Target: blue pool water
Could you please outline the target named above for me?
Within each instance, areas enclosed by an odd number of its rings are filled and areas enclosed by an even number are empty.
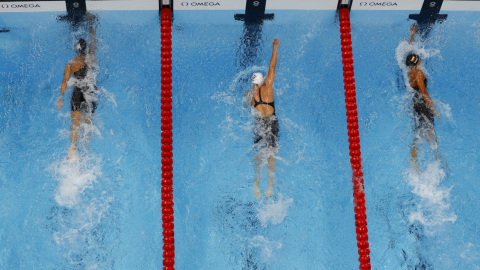
[[[234,11],[176,11],[173,29],[174,174],[176,269],[358,269],[347,136],[338,20],[332,11],[275,11],[275,20],[263,22],[254,60],[244,47],[247,42],[243,22],[233,21]],[[57,13],[1,14],[0,27],[10,27],[10,33],[0,33],[1,80],[0,137],[0,269],[160,269],[162,261],[162,236],[160,182],[160,44],[158,12],[152,11],[97,11],[98,65],[97,79],[99,103],[92,124],[82,124],[79,142],[79,160],[71,164],[66,160],[70,133],[69,90],[61,112],[55,108],[65,65],[73,56],[74,39],[85,35],[85,28],[73,32],[64,22],[56,21]],[[480,21],[476,12],[450,12],[446,22],[436,26],[425,42],[410,46],[405,42],[409,36],[408,12],[353,11],[351,16],[354,59],[372,263],[372,269],[480,269],[479,200],[478,170],[480,97],[477,91],[480,79],[476,71],[480,63]],[[271,199],[255,199],[253,192],[253,116],[242,100],[251,74],[257,71],[267,72],[271,53],[271,43],[276,36],[280,41],[275,87],[275,105],[280,124],[280,136],[274,193]],[[436,126],[440,153],[448,165],[435,161],[427,143],[419,147],[421,174],[416,174],[409,166],[410,146],[413,140],[411,105],[412,90],[405,85],[403,55],[412,49],[420,53],[429,82],[428,90],[441,114]],[[260,189],[266,190],[266,171]]]

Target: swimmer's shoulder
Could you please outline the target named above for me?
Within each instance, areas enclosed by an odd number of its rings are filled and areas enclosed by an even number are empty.
[[[69,68],[73,70],[80,69],[83,65],[83,61],[78,57],[76,57],[74,58],[68,62],[67,67],[71,67]]]
[[[262,97],[263,100],[264,96],[267,97],[267,95],[272,97],[273,98],[274,98],[274,94],[273,87],[270,85],[264,85],[259,88],[259,91],[261,91]]]

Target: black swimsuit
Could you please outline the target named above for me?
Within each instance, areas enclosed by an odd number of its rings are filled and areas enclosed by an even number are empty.
[[[258,92],[259,90],[259,97],[260,101],[257,102],[254,97],[254,107],[257,107],[259,105],[268,105],[272,107],[273,107],[274,111],[273,115],[275,115],[275,110],[274,101],[272,102],[264,102],[262,99],[261,95],[261,91],[259,88]]]
[[[89,89],[88,85],[82,85],[81,87],[75,86],[74,90],[72,94],[71,103],[71,108],[72,112],[75,111],[80,111],[90,106],[87,106],[86,100],[84,95]],[[87,74],[89,67],[84,63],[84,66],[79,70],[73,73],[74,76],[79,80],[84,80]],[[94,113],[94,112],[96,108],[96,102],[91,102],[91,112]]]
[[[254,143],[261,148],[265,147],[277,147],[279,128],[278,120],[275,113],[275,109],[274,102],[263,102],[261,95],[261,91],[259,88],[259,97],[260,101],[256,101],[254,97],[254,108],[261,104],[266,105],[273,107],[274,111],[272,115],[264,117],[256,117],[257,124],[254,133],[255,137],[254,139]]]
[[[417,119],[416,124],[416,130],[423,128],[429,128],[433,127],[434,123],[434,114],[432,109],[428,103],[425,100],[420,90],[418,85],[412,88],[416,91],[415,92],[413,100],[413,107],[416,118]],[[425,77],[424,83],[426,89],[428,81]]]

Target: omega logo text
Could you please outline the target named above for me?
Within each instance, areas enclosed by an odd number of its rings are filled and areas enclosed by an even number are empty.
[[[360,2],[360,6],[398,6],[396,2]]]
[[[216,2],[183,2],[182,1],[181,6],[220,6],[220,3]]]
[[[3,4],[1,5],[0,6],[2,8],[40,8],[40,5],[38,4],[13,4],[9,5],[7,4]]]

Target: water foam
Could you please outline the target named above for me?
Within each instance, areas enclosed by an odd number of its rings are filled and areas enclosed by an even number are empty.
[[[102,157],[88,150],[88,144],[92,134],[100,135],[98,128],[93,124],[82,123],[79,130],[78,143],[79,151],[75,157],[69,160],[64,156],[49,166],[48,170],[52,172],[53,176],[59,183],[54,198],[59,206],[54,206],[60,210],[55,217],[58,228],[53,236],[56,243],[61,246],[65,257],[69,264],[78,266],[82,269],[106,269],[108,262],[98,258],[104,258],[105,250],[101,231],[104,225],[102,221],[107,213],[111,202],[114,198],[106,193],[105,186],[109,179],[104,179],[102,168]],[[60,136],[64,136],[61,131]]]
[[[254,72],[259,72],[261,71],[265,73],[267,71],[266,67],[253,66],[237,73],[234,78],[230,82],[226,91],[217,92],[212,95],[210,99],[216,100],[223,103],[228,105],[241,104],[245,104],[245,110],[250,107],[250,103],[252,95],[250,90],[246,95],[238,95],[235,90],[239,85],[244,83],[240,81],[246,81],[251,82],[251,77]]]
[[[53,172],[54,176],[59,183],[59,185],[55,197],[56,202],[61,206],[72,207],[81,202],[80,195],[88,188],[92,188],[93,183],[97,182],[98,177],[102,174],[100,163],[101,163],[101,158],[93,156],[84,155],[71,160],[67,160],[63,158],[60,160],[53,163],[48,169]]]
[[[279,194],[279,199],[276,201],[270,197],[265,204],[262,200],[258,208],[256,208],[258,212],[257,217],[261,222],[263,227],[267,227],[268,223],[271,223],[272,225],[276,225],[282,222],[288,214],[288,209],[293,202],[293,198],[283,198],[282,194]]]
[[[452,187],[446,188],[440,186],[441,181],[445,179],[446,174],[442,167],[442,163],[439,161],[435,161],[427,165],[428,166],[424,172],[419,173],[412,169],[407,169],[404,173],[407,183],[414,188],[412,192],[418,196],[417,209],[408,215],[409,220],[411,223],[418,221],[427,227],[426,228],[434,226],[441,225],[446,222],[455,222],[457,218],[456,214],[449,210],[450,206],[449,202],[449,194]]]
[[[451,108],[449,104],[446,104],[438,100],[434,99],[431,100],[436,104],[437,111],[438,109],[440,116],[441,114],[443,118],[445,118],[454,124],[455,124],[451,111]]]
[[[264,260],[267,260],[273,257],[273,251],[282,248],[282,243],[280,242],[270,241],[263,236],[255,236],[254,238],[250,240],[250,244],[255,247],[260,247],[262,251],[262,256]]]

